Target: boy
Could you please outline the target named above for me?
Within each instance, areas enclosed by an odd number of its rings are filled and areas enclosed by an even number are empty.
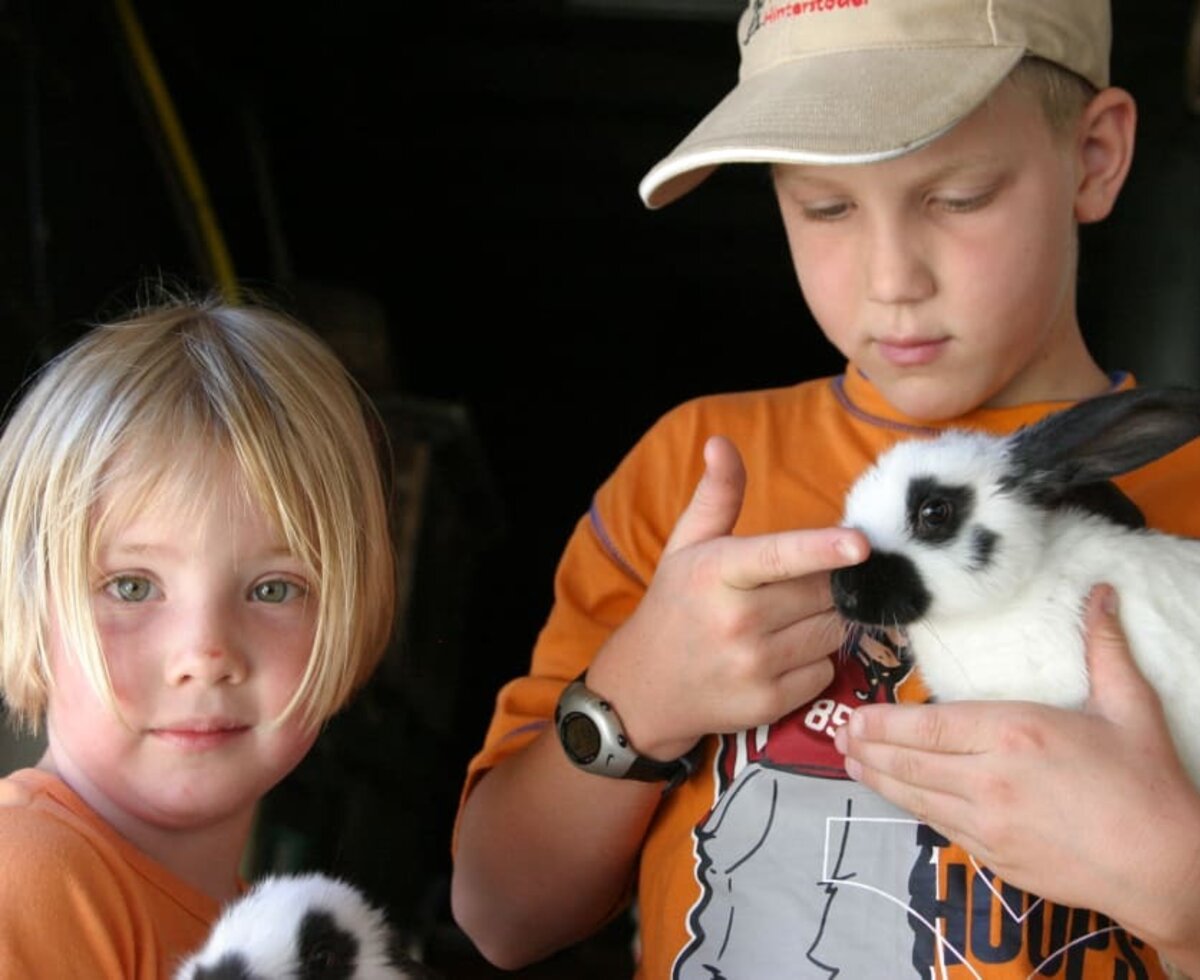
[[[740,83],[640,185],[644,202],[659,208],[695,187],[718,164],[769,162],[798,280],[821,330],[848,359],[846,374],[785,389],[700,398],[667,412],[618,466],[574,531],[557,572],[555,605],[534,652],[531,674],[504,687],[483,750],[471,763],[456,829],[453,905],[458,920],[490,959],[507,968],[537,959],[592,932],[637,893],[641,978],[1163,976],[1158,952],[1182,968],[1200,971],[1200,796],[1184,777],[1153,696],[1131,666],[1108,589],[1098,589],[1089,611],[1093,698],[1087,713],[1016,704],[924,705],[920,681],[886,634],[849,644],[830,605],[828,571],[863,559],[867,542],[838,523],[844,490],[895,439],[955,424],[1008,432],[1072,401],[1134,384],[1129,375],[1104,373],[1086,349],[1074,307],[1078,225],[1109,214],[1130,165],[1136,116],[1131,96],[1108,85],[1108,0],[824,0],[799,4],[753,0],[739,22]],[[1154,526],[1196,535],[1200,444],[1119,481]]]

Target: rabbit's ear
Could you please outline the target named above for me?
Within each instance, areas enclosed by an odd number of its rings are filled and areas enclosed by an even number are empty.
[[[1138,468],[1200,436],[1200,391],[1178,387],[1166,388],[1138,388],[1088,399],[1016,432],[1009,440],[1009,460],[1013,469],[1005,484],[1043,503],[1059,503],[1078,486],[1100,482]]]
[[[1041,502],[1056,507],[1069,507],[1090,512],[1104,518],[1112,523],[1134,529],[1144,528],[1147,524],[1141,509],[1112,481],[1099,482],[1073,485],[1060,491],[1055,499],[1049,499],[1049,494],[1042,494]]]

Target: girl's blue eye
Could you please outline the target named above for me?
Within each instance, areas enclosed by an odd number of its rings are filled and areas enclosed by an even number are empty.
[[[106,587],[106,591],[125,602],[140,603],[151,597],[154,591],[154,586],[147,578],[139,576],[120,576],[110,581]]]
[[[283,580],[271,580],[254,585],[253,596],[256,601],[271,603],[281,603],[300,592],[299,586]]]

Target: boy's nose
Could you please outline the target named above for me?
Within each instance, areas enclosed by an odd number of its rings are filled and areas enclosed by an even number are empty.
[[[933,294],[935,286],[933,275],[917,239],[901,222],[884,222],[874,227],[868,237],[864,266],[866,272],[868,297],[874,302],[886,304],[899,304],[914,303],[928,298]]]

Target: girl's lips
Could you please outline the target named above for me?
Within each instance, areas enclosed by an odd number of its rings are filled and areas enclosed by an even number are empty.
[[[926,365],[937,359],[941,354],[948,342],[945,338],[935,340],[911,340],[899,341],[877,340],[876,347],[881,357],[891,365],[899,367],[909,367]]]
[[[203,751],[223,747],[249,731],[249,726],[241,725],[209,725],[198,723],[163,728],[151,729],[152,735],[178,748],[188,751]]]

